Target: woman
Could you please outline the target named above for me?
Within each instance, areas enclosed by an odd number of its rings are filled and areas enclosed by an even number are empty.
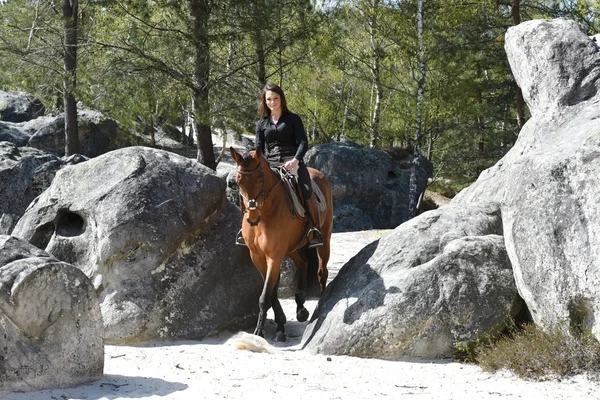
[[[268,84],[261,90],[259,109],[259,113],[262,117],[256,124],[256,136],[255,140],[256,148],[260,150],[271,166],[283,166],[286,170],[293,171],[297,169],[298,182],[303,194],[306,213],[312,226],[307,235],[309,248],[319,247],[323,245],[321,232],[318,228],[319,224],[318,207],[316,199],[312,197],[312,189],[310,176],[306,166],[303,161],[303,157],[308,149],[308,139],[301,118],[288,110],[285,95],[281,88],[274,84]],[[240,229],[236,238],[236,244],[245,245]]]

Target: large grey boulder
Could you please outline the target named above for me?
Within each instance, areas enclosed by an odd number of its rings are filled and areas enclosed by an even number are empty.
[[[0,121],[0,141],[6,141],[12,143],[18,147],[21,147],[26,145],[30,137],[24,132],[12,123],[8,123]]]
[[[33,119],[44,114],[45,109],[41,101],[33,96],[33,95],[21,92],[12,92],[0,91],[0,119],[6,122],[20,122]]]
[[[505,49],[514,75],[533,116],[537,119],[556,118],[551,114],[560,113],[560,109],[566,109],[596,96],[598,87],[597,79],[600,73],[600,66],[597,43],[586,36],[582,28],[574,21],[566,19],[557,19],[552,21],[537,20],[512,28],[505,38]]]
[[[26,242],[10,236],[0,234],[0,391],[31,391],[49,388],[70,387],[102,378],[104,362],[103,327],[99,304],[92,283],[79,269],[56,259]]]
[[[530,21],[509,29],[506,38],[506,49],[512,69],[531,110],[532,118],[525,124],[513,149],[493,167],[481,174],[477,182],[459,194],[452,202],[463,204],[492,200],[501,202],[506,247],[513,266],[519,293],[526,302],[535,323],[541,326],[566,323],[575,326],[591,328],[596,337],[600,338],[600,267],[600,231],[597,226],[600,216],[599,198],[600,194],[600,98],[597,91],[600,85],[600,54],[596,42],[587,37],[573,20],[560,19],[549,21]]]
[[[132,147],[114,151],[77,165],[60,170],[49,188],[33,202],[13,231],[13,235],[24,238],[58,258],[82,269],[95,285],[100,301],[108,341],[114,343],[167,339],[200,339],[220,329],[246,327],[256,319],[261,283],[260,276],[251,262],[247,249],[232,244],[241,220],[241,212],[226,199],[224,181],[211,170],[192,160],[169,152],[141,147]]]
[[[88,157],[94,157],[116,149],[133,145],[138,142],[134,137],[122,129],[117,121],[105,116],[100,112],[83,107],[78,107],[78,125],[80,145],[80,153]],[[52,118],[46,118],[42,121],[45,122],[31,137],[28,142],[28,146],[36,148],[59,155],[64,155],[65,145],[65,130],[64,115],[60,115]]]
[[[30,137],[38,131],[48,125],[54,124],[58,117],[53,115],[46,115],[44,116],[40,116],[34,119],[29,120],[18,123],[12,123],[12,125],[16,127],[22,131]]]
[[[84,158],[75,156],[63,159],[36,149],[25,147],[19,148],[14,144],[7,142],[0,142],[0,234],[10,234],[17,221],[22,215],[31,202],[49,186],[57,170],[64,166],[80,162]]]
[[[403,169],[393,160],[391,156],[378,149],[365,149],[351,142],[337,142],[313,146],[304,157],[306,164],[319,170],[327,176],[332,186],[332,190],[334,206],[334,232],[349,230],[361,230],[373,228],[384,229],[394,228],[408,219],[408,208],[410,169]],[[346,216],[347,211],[354,215],[357,209],[365,216],[359,220]],[[359,222],[353,225],[353,221]]]
[[[36,121],[42,124],[30,124],[30,127],[37,126],[36,131],[32,133],[28,142],[28,146],[49,152],[59,155],[63,155],[65,146],[65,129],[64,116],[57,116],[38,118]]]
[[[455,345],[473,340],[480,335],[499,331],[511,317],[518,313],[522,305],[515,286],[511,266],[503,243],[501,218],[498,204],[492,203],[486,205],[446,207],[425,213],[399,226],[393,231],[367,246],[346,264],[326,289],[303,336],[303,347],[316,353],[397,359],[402,357],[439,358],[451,356],[455,350]]]

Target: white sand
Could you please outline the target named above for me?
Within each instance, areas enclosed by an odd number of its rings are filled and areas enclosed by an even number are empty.
[[[289,321],[287,325],[288,343],[276,344],[273,353],[258,353],[236,349],[227,341],[228,335],[197,342],[156,343],[143,346],[105,346],[105,376],[100,380],[85,386],[6,395],[5,400],[120,399],[244,399],[267,398],[302,399],[371,399],[375,398],[446,399],[575,399],[579,400],[600,398],[600,384],[580,376],[562,381],[531,382],[518,379],[508,373],[490,375],[481,371],[480,367],[445,361],[388,361],[340,356],[311,355],[299,349],[299,343],[306,323],[298,323],[294,317],[295,304],[292,299],[285,299],[283,305]],[[342,264],[364,245],[384,232],[363,232],[335,234],[331,268],[333,276]],[[267,338],[274,330],[271,312],[267,324]],[[317,300],[307,302],[307,308],[312,312]]]

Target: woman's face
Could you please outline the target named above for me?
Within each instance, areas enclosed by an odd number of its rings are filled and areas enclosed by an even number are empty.
[[[265,94],[265,99],[267,107],[271,110],[271,113],[275,112],[276,113],[281,112],[281,99],[280,95],[273,91],[267,91]]]

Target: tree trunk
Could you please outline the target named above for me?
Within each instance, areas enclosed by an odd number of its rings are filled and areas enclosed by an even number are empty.
[[[265,23],[263,19],[263,12],[266,6],[262,0],[252,1],[253,9],[253,13],[254,27],[253,36],[255,48],[256,65],[257,83],[260,91],[266,84],[266,66],[264,46],[263,31],[262,29]]]
[[[416,110],[416,114],[415,133],[413,147],[413,166],[411,170],[409,193],[409,200],[408,219],[412,218],[416,215],[419,196],[417,185],[417,169],[415,165],[421,154],[422,118],[422,107],[424,95],[426,79],[426,69],[423,36],[423,0],[418,0],[417,20],[420,72],[417,89]]]
[[[193,24],[193,38],[195,50],[194,59],[195,68],[194,75],[194,79],[195,87],[193,95],[194,99],[194,121],[198,137],[197,142],[198,149],[197,160],[202,164],[216,171],[216,164],[214,155],[210,122],[209,81],[210,68],[209,64],[210,60],[209,23],[210,9],[209,0],[190,0],[191,15]]]
[[[78,35],[77,31],[78,9],[78,0],[63,0],[63,5],[62,9],[63,15],[64,51],[64,65],[63,94],[65,121],[65,155],[69,156],[80,152],[77,117],[77,108],[75,96],[76,82],[77,54],[77,44]]]
[[[381,105],[383,94],[383,89],[381,81],[381,73],[380,69],[381,57],[382,56],[378,36],[378,20],[377,22],[378,12],[379,0],[374,0],[372,4],[371,15],[369,19],[369,26],[371,43],[372,59],[371,71],[373,78],[373,83],[375,91],[375,103],[372,116],[370,138],[370,147],[375,148],[380,147],[380,136],[379,129],[380,121]]]
[[[283,40],[282,27],[281,8],[279,6],[277,9],[278,17],[277,15],[278,21],[277,25],[278,29],[278,52],[277,56],[278,60],[278,74],[279,76],[278,85],[283,88],[283,74],[284,76],[283,68],[284,70],[283,61],[284,44]]]
[[[265,57],[263,41],[262,32],[260,28],[257,28],[254,33],[255,43],[256,66],[257,82],[260,90],[266,85],[266,78]]]
[[[187,143],[186,129],[187,125],[187,122],[186,113],[184,109],[182,113],[181,124],[181,133],[182,133],[180,142],[184,145],[188,144]]]
[[[227,72],[227,80],[229,84],[231,78],[235,54],[235,43],[237,39],[234,35],[231,35],[228,40],[228,49],[227,68],[226,72]],[[236,130],[233,133],[235,140],[240,141],[242,140],[242,133]],[[227,116],[230,117],[230,115]]]
[[[417,89],[416,104],[415,134],[414,139],[414,153],[415,157],[421,154],[422,121],[422,108],[423,104],[426,80],[426,70],[425,55],[423,37],[423,0],[419,0],[418,3],[417,22],[418,32],[419,60],[420,71]]]
[[[521,89],[518,85],[514,85],[516,86],[515,94],[516,98],[516,108],[517,124],[519,132],[523,126],[525,122],[525,103]],[[519,25],[521,21],[520,12],[520,0],[513,0],[512,12],[513,22],[514,26]]]
[[[146,97],[147,97],[148,112],[149,122],[149,133],[151,141],[151,146],[154,147],[156,146],[156,138],[155,129],[156,131],[155,122],[155,116],[157,113],[158,106],[156,101],[151,93],[148,93]]]

